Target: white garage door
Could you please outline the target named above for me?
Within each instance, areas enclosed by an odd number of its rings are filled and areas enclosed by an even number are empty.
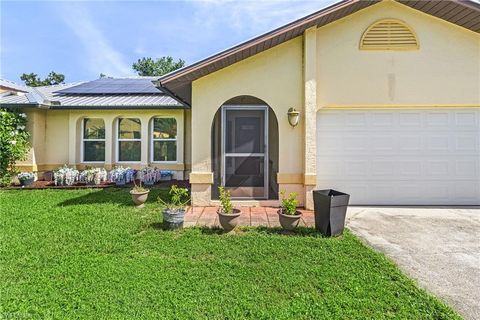
[[[351,204],[380,205],[480,205],[480,109],[452,109],[440,108],[438,109],[412,109],[394,110],[390,109],[372,110],[335,109],[322,110],[317,113],[317,188],[333,188],[351,194]]]

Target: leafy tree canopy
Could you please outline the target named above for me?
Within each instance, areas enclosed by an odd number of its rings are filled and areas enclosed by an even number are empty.
[[[57,84],[64,83],[65,76],[62,74],[51,71],[45,79],[40,79],[37,74],[33,73],[28,73],[30,74],[23,73],[20,77],[21,80],[24,81],[27,86],[37,87],[38,86],[44,86],[53,85]]]
[[[137,72],[139,76],[161,76],[177,69],[181,68],[185,65],[185,61],[181,59],[174,61],[173,57],[169,56],[165,56],[155,60],[149,57],[144,57],[133,63],[132,68]]]

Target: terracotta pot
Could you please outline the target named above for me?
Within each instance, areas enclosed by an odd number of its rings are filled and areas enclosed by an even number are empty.
[[[233,213],[231,214],[227,214],[223,213],[220,209],[217,212],[219,220],[220,225],[221,225],[225,232],[229,232],[233,230],[236,226],[238,222],[241,212],[239,209],[233,209]]]
[[[295,215],[291,215],[283,214],[281,208],[278,212],[280,224],[284,230],[288,230],[289,231],[293,230],[298,226],[300,219],[302,215],[301,212],[297,211]]]
[[[130,192],[132,199],[136,206],[136,208],[143,208],[146,201],[148,197],[148,195],[150,191],[138,192],[134,192],[132,189]]]

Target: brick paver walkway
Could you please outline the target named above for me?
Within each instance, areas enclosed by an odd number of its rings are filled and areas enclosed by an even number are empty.
[[[239,223],[240,226],[258,226],[275,227],[279,226],[278,213],[277,215],[278,208],[268,207],[236,207],[242,211]],[[213,227],[219,226],[217,213],[217,207],[190,207],[185,215],[184,227],[202,226]],[[301,220],[298,226],[307,226],[309,227],[314,226],[314,219],[312,211],[308,210],[299,209],[302,214]]]

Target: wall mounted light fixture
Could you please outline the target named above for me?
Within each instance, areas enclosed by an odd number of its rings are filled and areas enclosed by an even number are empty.
[[[297,126],[299,121],[300,112],[296,110],[296,109],[292,107],[293,108],[289,108],[287,113],[288,117],[289,124],[293,127]]]

